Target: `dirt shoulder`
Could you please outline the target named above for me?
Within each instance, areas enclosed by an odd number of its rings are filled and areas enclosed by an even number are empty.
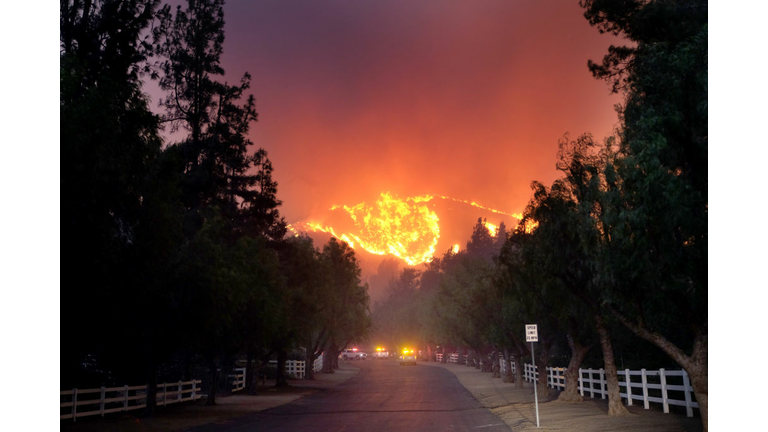
[[[237,394],[217,397],[217,406],[204,406],[204,400],[157,408],[153,418],[142,417],[139,413],[116,413],[103,417],[85,417],[74,422],[70,420],[60,420],[61,431],[83,432],[108,431],[121,432],[157,432],[180,431],[200,425],[226,422],[234,418],[276,407],[293,401],[300,398],[337,385],[357,375],[361,370],[348,362],[340,363],[334,374],[315,374],[315,381],[289,380],[289,388],[274,388],[274,381],[267,380],[265,385],[259,384],[256,395]]]
[[[546,398],[539,397],[539,417],[540,429],[536,425],[536,414],[532,384],[526,382],[522,389],[515,388],[514,384],[505,383],[499,378],[492,378],[492,373],[483,373],[472,367],[426,362],[422,362],[418,365],[444,368],[453,373],[464,387],[471,392],[474,397],[515,431],[620,431],[625,432],[654,430],[654,432],[683,431],[697,432],[703,430],[700,418],[691,418],[675,413],[665,414],[659,409],[646,410],[636,405],[629,407],[630,415],[621,417],[609,417],[607,400],[586,398],[581,402],[563,402],[556,400],[559,392],[550,388],[550,397]]]

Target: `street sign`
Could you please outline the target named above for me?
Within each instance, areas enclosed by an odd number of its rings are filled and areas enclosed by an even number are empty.
[[[529,324],[525,325],[526,333],[526,342],[538,342],[537,324]]]
[[[531,356],[534,366],[535,364],[535,355],[534,346],[533,342],[538,342],[537,324],[527,324],[525,326],[526,338],[526,342],[531,342]],[[534,391],[536,414],[536,423],[538,429],[540,427],[539,418],[538,402],[536,373],[534,371],[534,385],[533,383]]]

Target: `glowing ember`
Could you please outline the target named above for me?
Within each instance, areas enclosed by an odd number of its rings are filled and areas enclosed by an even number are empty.
[[[488,230],[491,236],[495,237],[497,234],[498,230],[498,226],[488,222],[485,222],[485,226]]]
[[[452,248],[452,253],[454,254],[458,254],[460,248],[459,244],[454,244]]]

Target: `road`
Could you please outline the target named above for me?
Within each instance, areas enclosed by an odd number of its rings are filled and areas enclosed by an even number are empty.
[[[510,431],[509,427],[482,405],[463,387],[452,373],[442,368],[416,365],[402,366],[395,360],[370,360],[354,361],[354,365],[361,368],[360,373],[344,383],[321,392],[301,398],[295,402],[219,424],[210,424],[187,430],[194,431],[354,431],[410,431],[419,432],[442,431],[476,431],[487,432]]]

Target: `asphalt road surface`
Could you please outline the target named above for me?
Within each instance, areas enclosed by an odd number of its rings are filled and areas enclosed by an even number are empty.
[[[443,431],[473,431],[486,432],[511,431],[509,427],[482,405],[463,387],[452,373],[442,368],[416,365],[400,366],[396,360],[369,360],[353,362],[362,369],[357,376],[335,387],[301,398],[294,402],[264,411],[218,424],[212,424],[190,429],[192,431],[350,431],[401,431],[420,432]]]

